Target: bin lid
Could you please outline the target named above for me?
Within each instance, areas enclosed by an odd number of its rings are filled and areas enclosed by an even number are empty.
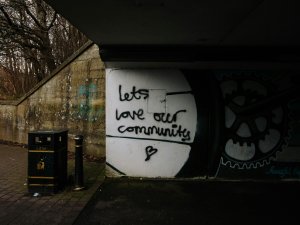
[[[52,129],[50,130],[37,130],[27,132],[29,133],[33,133],[46,134],[50,134],[61,133],[66,132],[69,130],[67,129]]]

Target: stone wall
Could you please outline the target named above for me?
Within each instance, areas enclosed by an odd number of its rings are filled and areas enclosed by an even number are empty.
[[[10,142],[14,142],[23,144],[27,144],[28,131],[45,130],[68,129],[69,139],[69,149],[71,152],[74,148],[74,136],[80,134],[84,136],[84,149],[85,153],[98,157],[105,157],[105,74],[104,65],[100,58],[98,46],[90,42],[79,50],[47,78],[40,83],[21,99],[15,102],[0,102],[0,140]]]

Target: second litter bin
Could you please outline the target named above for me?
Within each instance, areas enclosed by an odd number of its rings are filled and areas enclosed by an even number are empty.
[[[41,131],[33,131],[28,133],[28,181],[27,181],[29,193],[55,193],[61,190],[66,186],[67,180],[67,160],[68,138],[68,130],[43,130]]]

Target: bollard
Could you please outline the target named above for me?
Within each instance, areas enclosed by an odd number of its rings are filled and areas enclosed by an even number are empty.
[[[83,174],[83,136],[81,135],[76,135],[74,139],[75,139],[75,186],[74,191],[79,191],[83,189],[84,189]]]

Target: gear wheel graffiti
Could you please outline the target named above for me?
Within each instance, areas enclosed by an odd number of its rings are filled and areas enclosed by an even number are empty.
[[[221,159],[221,163],[232,168],[245,169],[257,168],[269,164],[270,160],[275,158],[277,152],[282,150],[287,143],[288,131],[288,111],[287,104],[278,103],[277,105],[263,108],[254,112],[241,112],[244,108],[250,105],[254,105],[260,101],[272,95],[277,89],[276,85],[269,80],[256,75],[248,76],[239,74],[238,76],[224,76],[221,81],[221,87],[225,104],[225,144],[223,153]]]

